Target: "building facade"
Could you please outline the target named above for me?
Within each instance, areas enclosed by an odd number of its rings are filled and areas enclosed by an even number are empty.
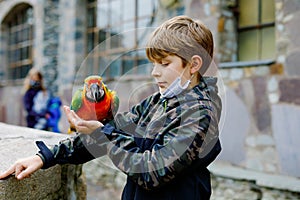
[[[31,67],[40,68],[45,77],[45,83],[52,92],[62,98],[64,104],[69,105],[73,90],[80,86],[84,77],[90,74],[101,74],[107,84],[118,92],[121,100],[120,110],[125,110],[142,98],[156,90],[150,75],[151,69],[147,61],[144,50],[147,37],[154,27],[167,18],[182,14],[202,20],[212,31],[215,39],[215,58],[214,66],[218,71],[220,91],[224,106],[220,127],[223,150],[218,159],[251,169],[265,172],[299,177],[300,154],[298,154],[300,106],[300,91],[296,88],[300,87],[300,55],[299,44],[300,40],[297,22],[300,18],[300,1],[296,0],[155,0],[50,0],[1,0],[0,8],[0,121],[10,124],[24,125],[24,111],[22,105],[22,89],[24,78]],[[61,124],[63,130],[68,124],[63,118]]]

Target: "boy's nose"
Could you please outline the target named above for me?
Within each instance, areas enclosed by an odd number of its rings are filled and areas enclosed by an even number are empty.
[[[158,64],[154,64],[153,67],[151,74],[153,77],[157,77],[161,75],[161,72],[160,72]]]

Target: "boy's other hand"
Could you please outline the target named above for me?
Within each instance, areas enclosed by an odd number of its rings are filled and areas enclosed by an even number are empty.
[[[64,106],[64,111],[66,114],[68,121],[70,124],[70,125],[74,126],[77,132],[84,134],[90,134],[98,128],[104,126],[101,122],[94,120],[84,120],[79,117],[73,110],[70,110],[70,107],[66,106]]]
[[[30,177],[30,175],[39,169],[42,168],[43,164],[43,162],[41,158],[37,155],[34,156],[18,160],[6,171],[0,174],[0,179],[3,179],[9,176],[10,175],[14,174],[17,179],[22,180],[22,179]]]

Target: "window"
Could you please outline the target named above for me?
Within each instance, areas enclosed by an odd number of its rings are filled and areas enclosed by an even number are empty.
[[[97,73],[107,78],[113,78],[127,74],[132,75],[148,73],[150,69],[143,67],[147,60],[145,54],[143,47],[144,43],[150,31],[144,27],[151,27],[153,24],[156,12],[157,0],[146,1],[132,0],[88,0],[87,7],[87,57],[84,71],[88,74]]]
[[[242,61],[258,60],[275,59],[275,4],[274,0],[239,0],[239,7],[238,30],[238,48],[239,46],[238,54],[239,60]]]
[[[7,50],[8,60],[7,58],[8,66],[8,79],[20,79],[24,78],[27,74],[29,70],[33,65],[33,61],[32,57],[33,57],[32,51],[33,41],[33,11],[32,7],[27,4],[20,4],[12,9],[12,10],[7,16],[4,21],[4,27],[6,27],[8,41],[7,39]]]

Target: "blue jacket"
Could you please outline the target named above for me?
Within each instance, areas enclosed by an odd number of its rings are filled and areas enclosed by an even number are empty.
[[[24,95],[23,100],[23,104],[26,111],[26,118],[27,126],[31,128],[35,128],[34,127],[37,122],[37,118],[40,115],[33,110],[34,98],[37,94],[38,92],[42,91],[41,88],[29,88]]]

